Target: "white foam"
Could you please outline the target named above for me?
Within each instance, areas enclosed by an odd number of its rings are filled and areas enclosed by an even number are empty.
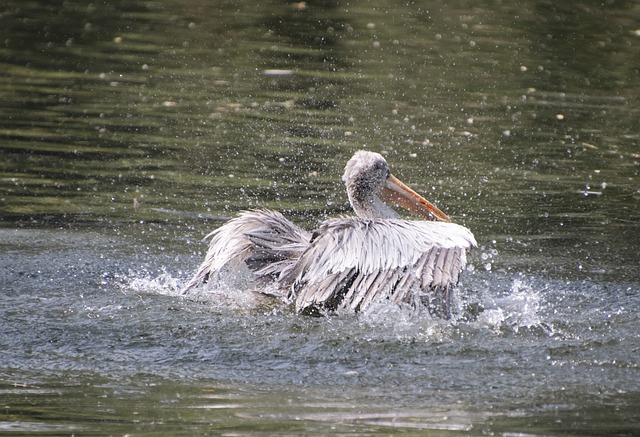
[[[116,275],[116,287],[126,293],[134,293],[157,294],[174,296],[179,295],[184,282],[182,278],[176,277],[170,273],[163,267],[158,275],[154,275],[146,271],[142,272],[137,272],[130,269],[127,275]]]
[[[520,330],[541,328],[551,334],[550,322],[544,320],[544,289],[536,289],[523,278],[517,278],[508,283],[504,283],[504,289],[500,289],[499,282],[492,279],[484,283],[472,281],[454,293],[453,304],[453,316],[451,320],[442,320],[429,314],[426,309],[416,309],[406,305],[391,304],[385,301],[375,302],[365,311],[357,315],[349,314],[338,314],[339,319],[353,318],[359,327],[370,331],[374,337],[381,335],[387,338],[439,341],[451,336],[455,326],[462,324],[470,324],[472,328],[486,329],[498,333],[506,329],[516,333]],[[165,295],[183,298],[187,301],[196,301],[225,312],[265,310],[272,311],[277,308],[287,312],[289,307],[281,296],[277,296],[278,291],[268,285],[257,283],[244,274],[212,281],[183,295],[181,290],[186,281],[181,272],[173,275],[164,267],[154,274],[147,271],[130,271],[125,275],[115,275],[115,286],[124,293]]]
[[[542,315],[543,295],[543,290],[537,290],[520,278],[516,278],[512,283],[507,293],[494,290],[494,294],[485,293],[482,297],[480,304],[483,308],[477,318],[476,323],[489,329],[497,331],[507,328],[517,333],[521,329],[541,328],[548,329]]]
[[[212,309],[227,312],[241,312],[257,310],[261,312],[272,310],[275,306],[282,305],[283,300],[273,296],[263,286],[259,289],[255,282],[242,275],[237,275],[232,278],[219,278],[211,281],[203,286],[192,289],[185,295],[182,290],[187,280],[181,273],[176,275],[171,273],[164,267],[154,274],[145,270],[139,271],[130,270],[126,275],[115,275],[115,287],[124,293],[173,296],[184,300],[186,305],[190,302],[204,303]]]
[[[394,304],[384,301],[373,302],[365,311],[358,315],[358,323],[369,335],[376,337],[393,338],[399,340],[424,341],[441,341],[451,336],[455,322],[450,320],[444,320],[431,316],[426,308],[413,308],[408,305]]]

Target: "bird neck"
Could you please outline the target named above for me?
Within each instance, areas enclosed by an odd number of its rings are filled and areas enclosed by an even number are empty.
[[[357,216],[362,218],[377,219],[383,219],[398,218],[400,217],[395,211],[380,200],[377,196],[373,195],[374,196],[369,196],[362,199],[355,199],[350,196],[350,202],[353,209]]]

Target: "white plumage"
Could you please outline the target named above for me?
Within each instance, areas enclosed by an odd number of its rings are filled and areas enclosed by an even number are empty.
[[[204,261],[193,277],[185,286],[186,291],[210,282],[212,278],[243,264],[253,271],[256,278],[274,280],[284,299],[295,304],[296,311],[312,313],[335,309],[361,311],[374,301],[385,300],[413,305],[426,305],[431,312],[446,318],[450,315],[450,293],[466,263],[466,252],[476,244],[473,234],[465,227],[451,223],[445,214],[391,175],[383,157],[377,153],[360,151],[348,163],[343,177],[352,207],[359,217],[326,220],[311,234],[292,223],[279,213],[271,210],[245,211],[210,234],[211,242]],[[382,202],[381,197],[390,202],[407,208],[433,221],[411,221],[401,219],[396,212]]]

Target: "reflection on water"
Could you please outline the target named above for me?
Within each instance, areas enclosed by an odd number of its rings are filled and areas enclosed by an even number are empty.
[[[570,11],[549,7],[476,7],[471,13],[465,5],[392,8],[342,7],[334,3],[306,6],[237,4],[234,14],[224,5],[190,3],[192,15],[181,6],[117,3],[105,5],[64,3],[59,11],[34,3],[9,6],[3,14],[3,131],[3,216],[5,221],[26,223],[167,221],[179,219],[159,212],[158,208],[227,215],[244,207],[267,206],[281,209],[308,223],[347,211],[338,176],[352,151],[363,147],[384,151],[399,174],[488,241],[494,241],[509,259],[499,268],[546,270],[555,275],[637,278],[628,262],[636,253],[629,240],[637,231],[638,136],[634,123],[637,118],[637,74],[627,61],[638,54],[637,36],[627,16],[637,11],[632,3],[597,12],[587,6]],[[564,262],[567,246],[578,256]]]
[[[0,190],[1,247],[3,307],[1,390],[11,409],[0,423],[1,431],[56,433],[108,429],[110,433],[208,430],[370,433],[427,429],[436,433],[526,432],[530,434],[631,433],[637,420],[637,323],[639,194],[638,75],[640,9],[637,2],[621,1],[603,6],[587,1],[558,5],[549,3],[439,2],[428,4],[309,2],[28,2],[8,0],[0,8]],[[198,240],[220,223],[194,216],[229,216],[246,207],[273,207],[310,227],[326,217],[349,213],[340,178],[345,161],[360,147],[385,153],[393,172],[475,233],[480,245],[460,288],[459,309],[465,316],[452,325],[416,319],[407,314],[371,313],[355,320],[306,320],[280,308],[230,307],[227,301],[185,301],[174,292],[200,261],[205,246]],[[59,226],[76,231],[46,231]]]

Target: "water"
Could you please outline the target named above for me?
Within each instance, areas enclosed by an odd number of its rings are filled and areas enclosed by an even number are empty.
[[[601,6],[585,2],[562,6],[531,2],[513,6],[496,2],[413,4],[314,4],[210,2],[9,2],[3,6],[1,19],[0,138],[0,273],[0,390],[3,407],[0,432],[22,434],[269,434],[592,435],[635,435],[639,428],[638,239],[640,218],[638,108],[639,7],[630,1]],[[272,206],[311,229],[321,219],[349,212],[339,178],[351,153],[362,147],[384,152],[394,173],[474,232],[479,244],[457,291],[455,320],[445,322],[397,308],[377,307],[360,316],[304,317],[258,296],[245,284],[223,288],[213,295],[181,296],[178,290],[201,260],[207,245],[200,239],[239,209]]]

